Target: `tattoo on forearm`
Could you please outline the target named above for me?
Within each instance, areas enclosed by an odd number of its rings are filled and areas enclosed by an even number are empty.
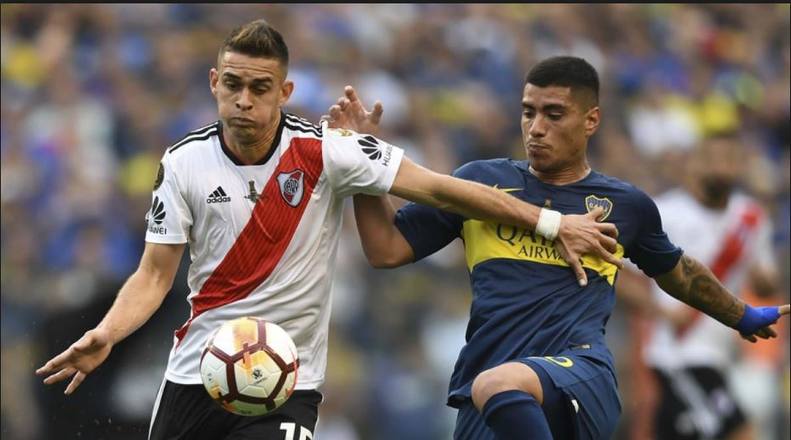
[[[727,325],[732,326],[738,323],[745,309],[741,302],[724,288],[709,269],[691,257],[683,255],[681,261],[683,272],[683,283],[675,293],[678,299],[700,310]]]

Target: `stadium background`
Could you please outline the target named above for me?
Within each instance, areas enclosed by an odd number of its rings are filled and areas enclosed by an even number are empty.
[[[382,137],[402,146],[420,163],[447,173],[465,161],[511,155],[523,157],[518,126],[523,75],[536,60],[559,53],[586,57],[601,73],[603,124],[589,150],[593,167],[636,184],[655,196],[678,182],[684,152],[706,135],[738,129],[750,154],[744,165],[744,189],[760,199],[775,221],[774,250],[782,276],[782,296],[789,301],[789,5],[62,5],[2,5],[2,439],[142,439],[171,344],[171,333],[187,318],[185,260],[172,292],[147,326],[116,347],[108,361],[70,399],[62,396],[63,385],[44,387],[32,371],[99,321],[125,278],[134,270],[143,246],[144,220],[156,168],[163,150],[189,130],[216,119],[216,107],[206,82],[220,43],[232,26],[264,17],[283,33],[291,53],[290,77],[297,85],[287,110],[316,121],[349,83],[369,102],[379,98],[386,104]],[[335,283],[328,377],[316,440],[449,439],[454,413],[444,405],[447,381],[464,334],[470,295],[459,243],[424,262],[396,270],[375,270],[366,265],[348,208]],[[624,411],[617,438],[644,438],[638,422],[642,387],[635,382],[630,313],[619,305],[608,327],[608,339],[617,358]],[[763,404],[769,438],[789,438],[789,368],[787,340],[759,353],[776,370],[777,395],[747,394]]]

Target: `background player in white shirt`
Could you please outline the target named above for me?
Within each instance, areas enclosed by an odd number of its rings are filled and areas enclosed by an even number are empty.
[[[656,438],[699,439],[711,438],[730,439],[754,438],[747,419],[728,384],[726,372],[735,359],[738,341],[731,332],[709,317],[666,295],[653,285],[651,298],[648,302],[639,285],[635,281],[620,284],[619,294],[631,304],[645,308],[657,319],[642,353],[645,362],[654,372],[659,388],[659,398],[653,415]],[[775,294],[777,282],[771,242],[771,223],[758,201],[735,189],[746,157],[736,135],[722,134],[706,140],[691,152],[687,164],[685,188],[671,190],[655,199],[665,230],[685,252],[707,265],[728,290],[737,294],[743,291],[746,282],[756,293],[767,295]]]
[[[154,410],[150,438],[282,438],[281,422],[295,423],[312,433],[321,397],[316,388],[324,381],[330,301],[329,296],[344,197],[357,193],[381,194],[385,192],[468,216],[534,230],[554,240],[563,257],[574,267],[581,284],[586,279],[578,258],[585,252],[594,252],[613,264],[622,264],[614,256],[616,227],[594,221],[601,211],[577,216],[565,216],[527,204],[499,190],[431,172],[404,158],[402,150],[375,138],[343,130],[323,129],[281,110],[295,87],[287,78],[288,51],[281,35],[261,19],[232,30],[219,52],[217,68],[210,69],[210,86],[218,104],[219,121],[190,133],[165,152],[154,188],[153,203],[147,218],[146,246],[138,270],[128,279],[105,318],[77,342],[36,371],[49,384],[72,378],[64,393],[70,394],[107,358],[113,346],[144,324],[155,312],[170,289],[186,243],[190,243],[190,318],[176,333],[166,373]],[[216,405],[202,388],[198,370],[200,349],[211,331],[226,320],[248,315],[258,316],[281,325],[295,341],[301,361],[296,393],[273,415],[254,418],[232,415]]]

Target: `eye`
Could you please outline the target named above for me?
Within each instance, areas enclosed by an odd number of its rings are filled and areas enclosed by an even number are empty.
[[[269,90],[269,88],[263,87],[258,87],[253,89],[253,92],[258,95],[262,95],[268,92]]]
[[[560,120],[563,116],[563,114],[561,113],[551,113],[547,115],[550,119],[555,121]]]
[[[526,118],[531,119],[534,117],[534,113],[536,113],[532,110],[531,110],[528,109],[523,111],[523,114]]]
[[[229,90],[236,90],[238,87],[238,83],[231,81],[225,81],[224,84]]]

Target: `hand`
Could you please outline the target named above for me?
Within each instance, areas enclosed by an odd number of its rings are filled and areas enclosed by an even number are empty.
[[[587,254],[598,256],[610,263],[616,265],[619,269],[623,269],[623,262],[613,254],[617,251],[617,240],[618,232],[616,226],[611,223],[600,223],[596,221],[604,212],[603,208],[598,207],[584,215],[563,215],[558,233],[555,241],[555,245],[564,260],[571,266],[581,286],[587,285],[587,276],[582,265],[581,256]]]
[[[35,371],[38,376],[50,374],[42,382],[49,385],[74,376],[64,392],[67,395],[71,394],[84,380],[86,376],[103,363],[110,353],[112,346],[109,333],[105,329],[97,328],[87,332],[66,350],[50,360],[43,366]]]
[[[753,308],[749,305],[745,305],[745,314],[736,327],[740,332],[742,338],[753,343],[757,342],[757,338],[768,339],[777,337],[777,333],[771,327],[782,315],[788,315],[791,310],[791,306],[787,304],[782,306],[772,307],[759,307]]]
[[[383,112],[383,107],[381,101],[376,101],[372,112],[367,111],[352,86],[347,85],[344,90],[345,96],[338,99],[337,103],[329,108],[329,115],[323,115],[321,119],[328,121],[330,128],[343,128],[353,130],[359,133],[377,134],[378,130],[378,125],[381,119]]]

